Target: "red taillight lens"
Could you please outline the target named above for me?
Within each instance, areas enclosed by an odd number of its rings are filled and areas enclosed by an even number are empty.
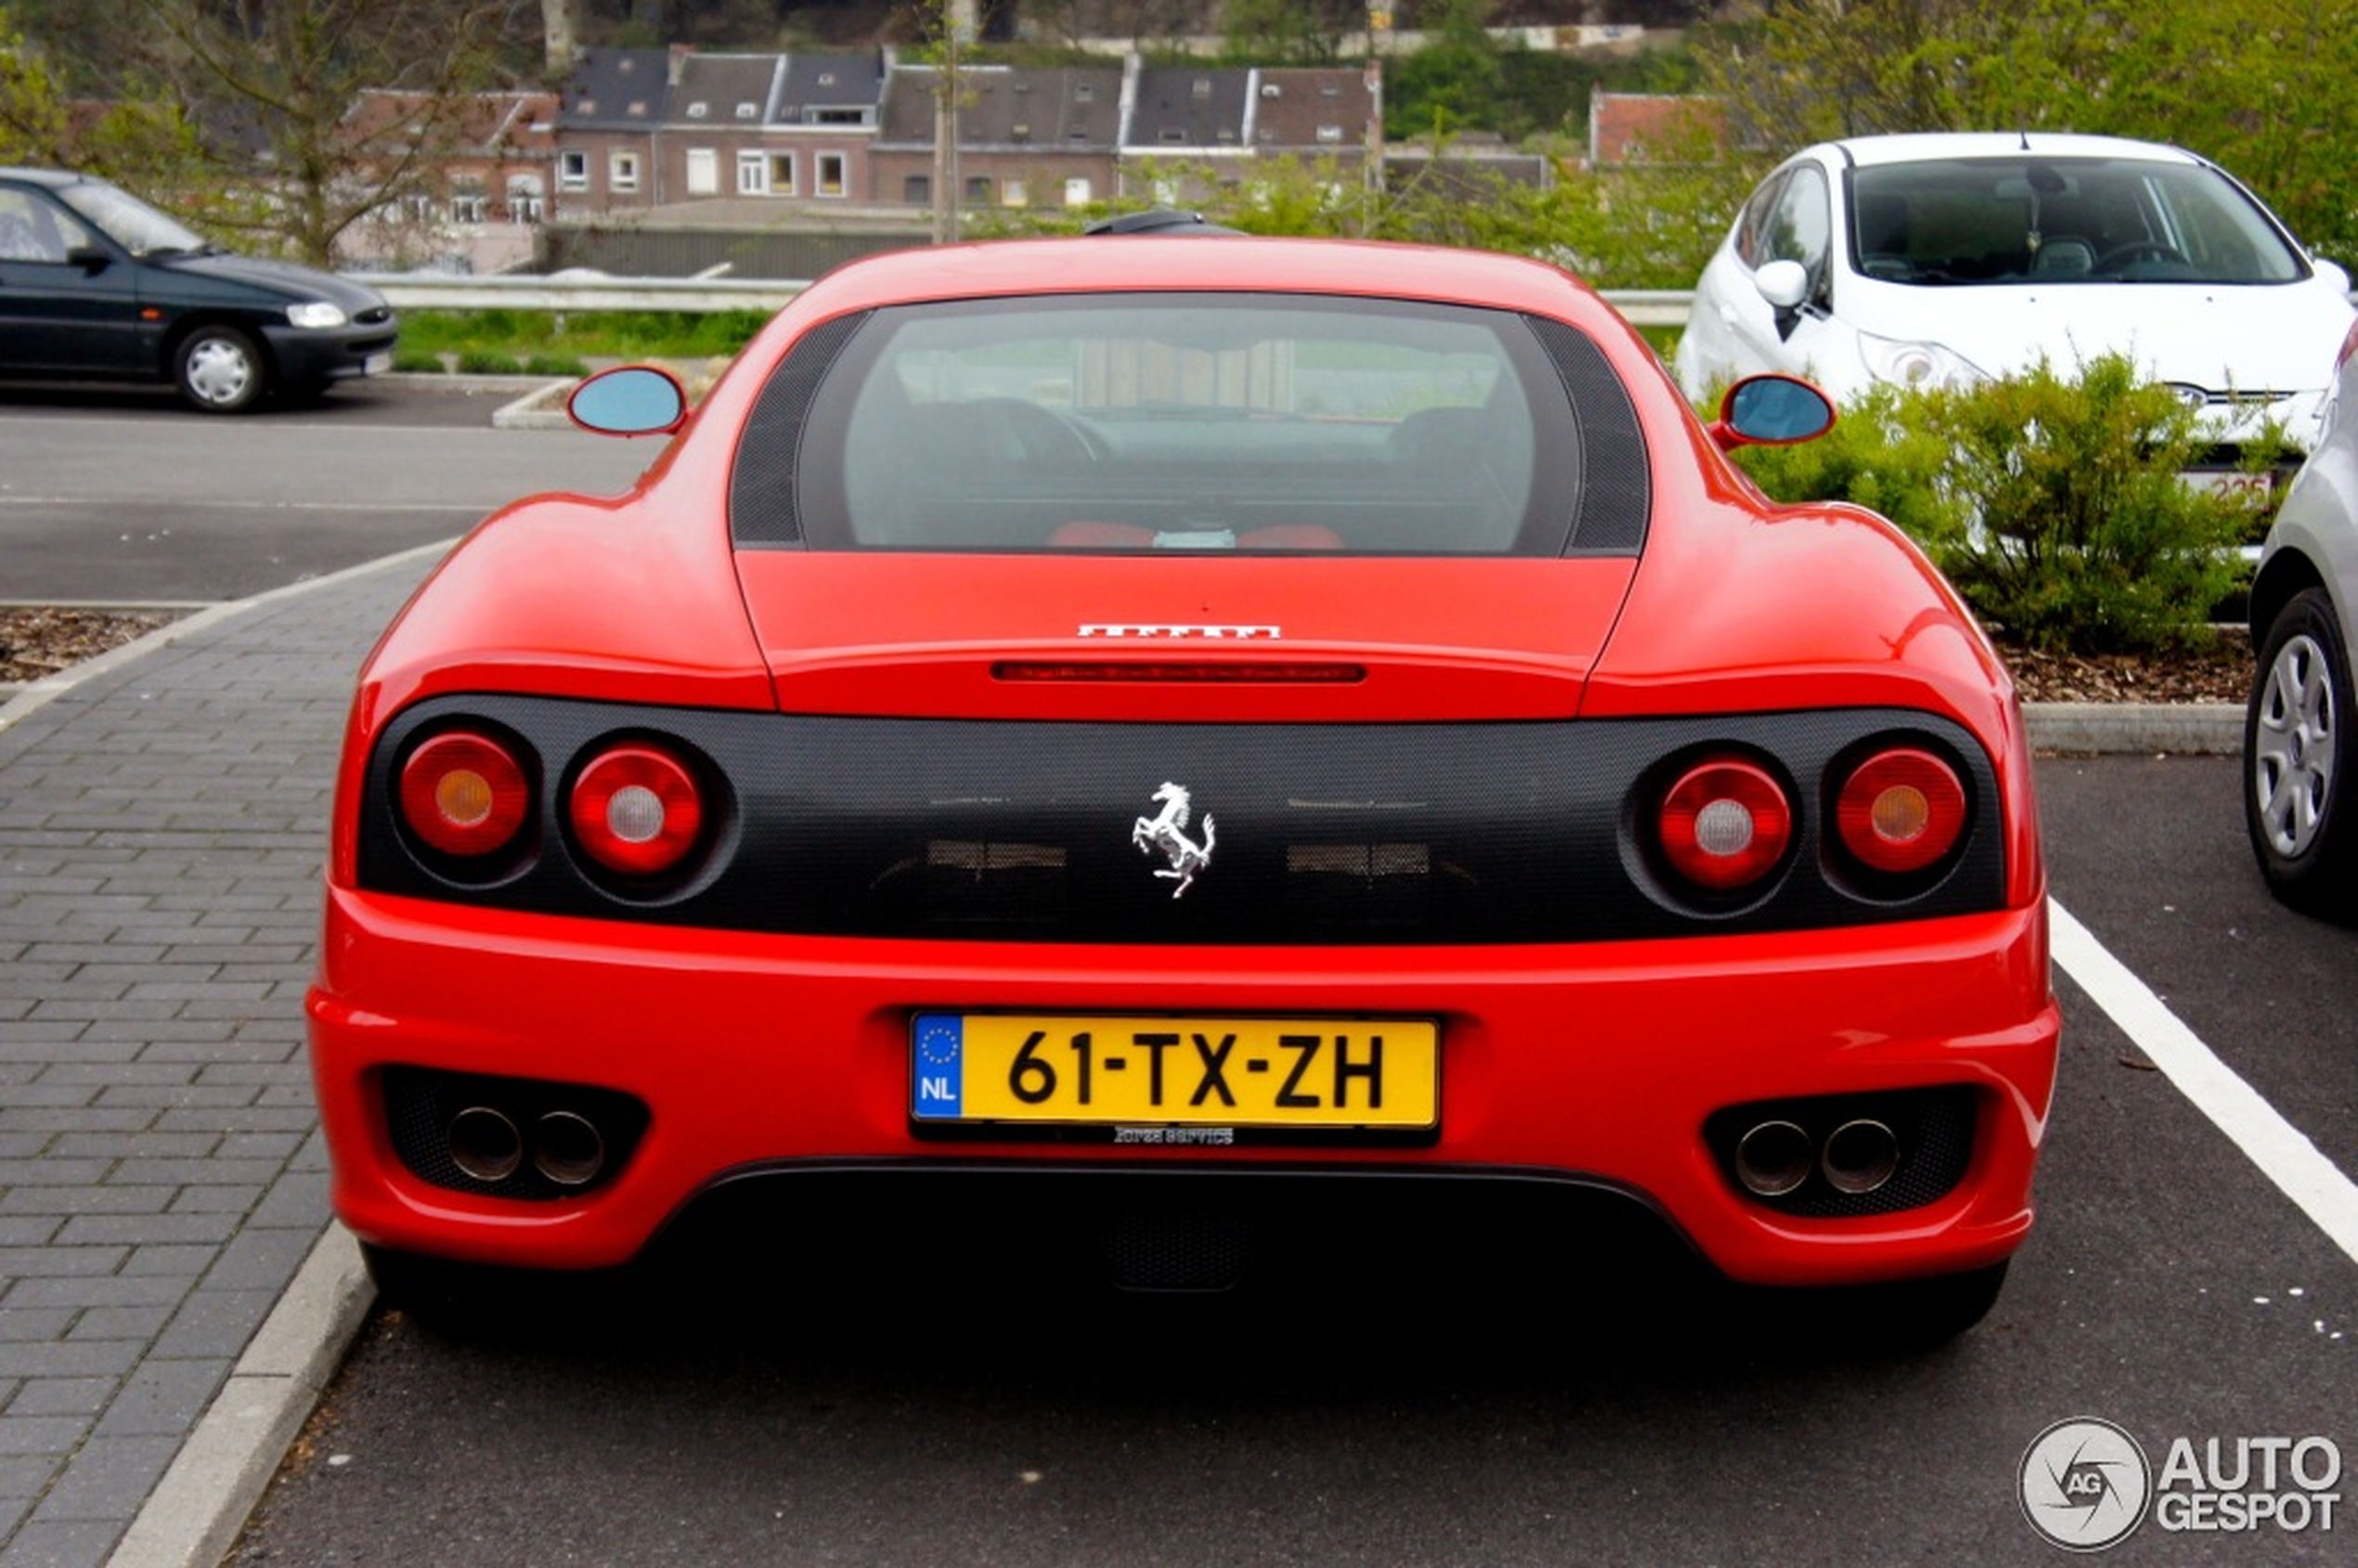
[[[1920,749],[1898,748],[1873,754],[1854,771],[1840,791],[1835,809],[1836,831],[1845,849],[1865,866],[1879,872],[1903,875],[1923,870],[1940,861],[1956,843],[1965,826],[1965,794],[1955,770],[1939,758]]]
[[[1715,890],[1733,890],[1756,882],[1776,869],[1793,836],[1793,811],[1781,785],[1764,769],[1745,761],[1724,759],[1703,763],[1686,771],[1665,795],[1660,812],[1659,832],[1663,850],[1672,868],[1689,882]]]
[[[2337,374],[2358,351],[2358,321],[2353,321],[2346,332],[2345,337],[2337,353],[2335,363]]]
[[[701,791],[690,768],[665,751],[645,745],[627,745],[605,750],[583,769],[571,791],[569,814],[577,840],[586,853],[609,870],[630,875],[654,875],[674,869],[697,844],[706,814]]]
[[[530,810],[530,791],[522,764],[505,745],[479,732],[456,731],[435,735],[418,747],[402,767],[399,783],[400,810],[409,828],[431,848],[452,856],[474,858],[491,854],[511,844]]]

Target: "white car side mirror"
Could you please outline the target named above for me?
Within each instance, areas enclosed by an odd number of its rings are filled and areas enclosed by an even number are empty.
[[[1787,258],[1768,262],[1760,266],[1755,274],[1755,285],[1761,296],[1779,312],[1792,311],[1797,308],[1808,295],[1808,274],[1801,263]]]
[[[2330,284],[2337,292],[2347,295],[2351,291],[2351,278],[2349,272],[2338,263],[2322,258],[2313,258],[2313,265],[2319,277]]]

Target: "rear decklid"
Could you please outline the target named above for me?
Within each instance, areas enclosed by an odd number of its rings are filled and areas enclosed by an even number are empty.
[[[784,711],[940,718],[1380,721],[1569,718],[1619,611],[1637,563],[1633,556],[1563,559],[1047,552],[970,555],[751,550],[736,555],[751,620]]]

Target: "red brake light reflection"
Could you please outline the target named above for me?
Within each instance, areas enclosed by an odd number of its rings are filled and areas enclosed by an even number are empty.
[[[1699,887],[1724,892],[1742,888],[1768,875],[1781,861],[1792,836],[1793,812],[1781,786],[1764,769],[1748,762],[1726,758],[1698,765],[1682,775],[1663,798],[1658,829],[1663,850],[1676,873]]]
[[[568,813],[578,842],[590,858],[610,870],[630,875],[654,875],[675,868],[696,844],[703,826],[704,806],[700,790],[691,771],[668,753],[645,745],[615,746],[601,754],[583,770],[572,789]]]
[[[417,748],[402,766],[398,792],[403,820],[427,845],[447,855],[473,858],[494,853],[512,841],[529,810],[530,792],[521,763],[501,743],[474,732],[454,731],[434,736]]]
[[[1942,860],[1963,833],[1965,816],[1964,790],[1954,771],[1945,761],[1928,752],[1912,748],[1898,748],[1875,754],[1855,770],[1844,784],[1835,805],[1836,830],[1845,848],[1862,863],[1875,871],[1901,875],[1922,870]]]

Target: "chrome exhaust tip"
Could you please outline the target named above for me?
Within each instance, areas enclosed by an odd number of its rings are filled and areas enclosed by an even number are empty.
[[[578,1187],[592,1182],[602,1169],[606,1155],[604,1139],[591,1121],[574,1111],[557,1110],[543,1114],[534,1124],[532,1154],[536,1170],[551,1184],[564,1187]]]
[[[479,1182],[497,1183],[506,1180],[520,1168],[524,1155],[523,1140],[515,1122],[503,1112],[486,1106],[473,1106],[459,1111],[447,1129],[447,1149],[453,1164],[465,1175]]]
[[[1758,1198],[1778,1198],[1793,1193],[1807,1181],[1817,1161],[1817,1150],[1807,1130],[1793,1121],[1777,1120],[1761,1122],[1745,1133],[1735,1148],[1734,1172],[1743,1187]]]
[[[1872,1119],[1858,1119],[1840,1125],[1827,1137],[1820,1167],[1826,1180],[1836,1191],[1852,1196],[1870,1194],[1883,1187],[1896,1173],[1900,1158],[1897,1136],[1888,1125]]]

